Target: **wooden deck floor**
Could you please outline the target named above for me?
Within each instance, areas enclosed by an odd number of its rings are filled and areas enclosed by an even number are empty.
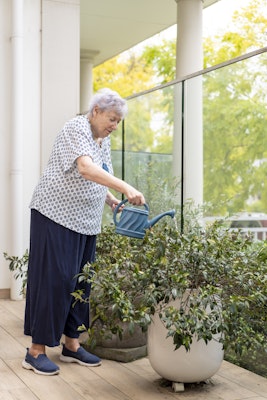
[[[21,362],[25,355],[25,350],[30,344],[30,338],[23,336],[23,329],[24,301],[0,300],[0,400],[103,400],[169,400],[173,399],[188,400],[260,400],[267,399],[267,380],[261,377],[229,363],[224,362],[218,373],[205,384],[186,387],[184,392],[175,393],[171,388],[162,384],[162,380],[151,367],[147,358],[128,363],[123,363],[107,360],[103,360],[102,366],[93,368],[83,367],[76,364],[65,364],[59,361],[60,347],[48,349],[48,356],[60,366],[60,374],[52,377],[40,376],[22,368]]]

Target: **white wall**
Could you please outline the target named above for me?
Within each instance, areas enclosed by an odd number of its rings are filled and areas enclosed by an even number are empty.
[[[0,140],[1,146],[0,169],[1,194],[0,197],[0,267],[0,287],[5,288],[9,287],[9,275],[4,262],[2,254],[8,249],[10,232],[9,231],[9,217],[10,213],[9,206],[9,154],[10,152],[9,139],[11,123],[11,115],[10,104],[11,98],[10,94],[11,80],[11,57],[10,34],[11,2],[7,0],[0,2],[0,89]]]
[[[80,45],[80,27],[79,23],[80,13],[79,0],[57,1],[43,0],[42,21],[42,115],[42,158],[41,163],[44,168],[48,159],[55,136],[60,129],[65,121],[79,112],[79,103]]]
[[[79,67],[80,63],[79,22],[80,15],[79,0],[24,0],[23,33],[23,165],[23,243],[25,249],[29,247],[29,221],[30,213],[28,207],[34,187],[47,160],[56,134],[66,120],[76,114],[79,110]],[[3,256],[4,250],[11,254],[12,244],[16,232],[11,232],[10,223],[12,212],[10,204],[11,195],[10,178],[10,162],[12,155],[11,132],[12,118],[16,118],[12,109],[10,92],[12,86],[11,57],[12,5],[11,0],[0,0],[0,77],[1,81],[0,102],[0,141],[1,145],[0,172],[1,191],[0,204],[0,296],[11,287],[11,276],[9,272],[8,265]]]

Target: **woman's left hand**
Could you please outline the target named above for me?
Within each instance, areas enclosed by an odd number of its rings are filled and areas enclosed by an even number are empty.
[[[117,206],[117,205],[122,201],[118,199],[113,196],[111,192],[108,192],[107,195],[106,199],[106,203],[111,207],[112,211],[113,213],[114,211]],[[118,212],[121,212],[123,210],[124,206],[124,203],[118,210]]]

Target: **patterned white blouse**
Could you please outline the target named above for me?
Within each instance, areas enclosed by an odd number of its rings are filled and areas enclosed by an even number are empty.
[[[95,164],[108,169],[109,173],[113,174],[113,170],[111,161],[110,142],[110,137],[103,139],[101,147],[93,138],[89,122],[86,116],[81,115],[74,118],[67,122],[60,133],[57,135],[47,167],[42,175],[38,184],[34,191],[30,206],[57,223],[79,233],[89,235],[94,235],[100,233],[102,216],[104,206],[107,192],[107,188],[101,185],[83,178],[78,171],[76,161],[78,157],[85,155],[90,156]]]

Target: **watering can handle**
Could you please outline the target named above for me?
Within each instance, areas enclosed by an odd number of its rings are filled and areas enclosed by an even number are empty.
[[[118,222],[116,218],[118,211],[121,206],[127,202],[128,202],[128,199],[125,199],[119,203],[114,210],[113,218],[114,220],[115,225],[117,225]],[[149,211],[149,208],[147,204],[144,204],[145,209],[148,211]]]

